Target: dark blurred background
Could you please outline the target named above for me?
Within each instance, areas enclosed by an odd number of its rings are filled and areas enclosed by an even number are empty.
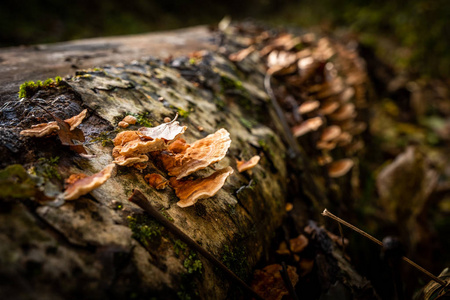
[[[92,37],[131,34],[185,27],[200,24],[214,24],[227,14],[235,20],[252,17],[272,25],[315,27],[327,32],[336,32],[339,28],[357,34],[362,43],[374,48],[379,55],[388,57],[395,66],[401,68],[405,67],[424,76],[449,76],[450,70],[450,0],[380,0],[376,1],[358,0],[304,0],[300,1],[284,0],[230,0],[222,2],[214,2],[203,0],[190,1],[172,0],[157,1],[141,0],[122,1],[118,0],[80,0],[71,2],[56,0],[30,0],[20,1],[2,0],[0,6],[0,47],[45,43]]]

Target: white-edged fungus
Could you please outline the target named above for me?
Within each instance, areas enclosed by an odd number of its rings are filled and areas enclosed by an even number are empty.
[[[115,167],[115,164],[109,164],[101,171],[91,176],[86,177],[76,181],[68,186],[64,193],[64,200],[73,200],[77,199],[81,196],[86,194],[100,186],[104,183],[110,178],[113,171]]]

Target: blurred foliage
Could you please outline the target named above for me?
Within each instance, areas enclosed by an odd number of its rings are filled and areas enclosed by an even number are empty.
[[[450,23],[447,18],[450,14],[450,3],[446,0],[383,0],[377,1],[355,0],[340,1],[332,0],[304,0],[300,1],[286,0],[255,0],[243,1],[233,0],[212,3],[206,0],[188,1],[173,0],[159,1],[136,0],[123,2],[118,0],[104,1],[79,0],[70,4],[54,0],[38,0],[15,1],[7,0],[0,3],[0,46],[43,43],[91,37],[138,33],[197,25],[217,23],[223,16],[229,15],[236,19],[250,17],[274,24],[304,26],[317,26],[328,31],[341,27],[346,27],[356,33],[364,44],[375,47],[379,55],[390,58],[393,65],[399,68],[405,68],[425,76],[437,76],[448,77],[450,73]]]

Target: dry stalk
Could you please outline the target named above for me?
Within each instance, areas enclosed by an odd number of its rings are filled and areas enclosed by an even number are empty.
[[[331,213],[326,209],[323,210],[322,215],[330,218],[348,227],[381,246],[383,246],[383,243],[379,240],[364,231],[353,225],[338,217]],[[445,281],[437,277],[405,256],[401,258],[406,262],[420,271],[429,277],[429,278],[438,283],[442,286],[444,287],[448,284]]]

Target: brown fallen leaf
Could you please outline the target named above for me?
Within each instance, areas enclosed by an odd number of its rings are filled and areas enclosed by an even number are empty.
[[[277,264],[267,266],[261,270],[256,270],[254,273],[254,277],[252,283],[252,289],[261,296],[264,300],[281,300],[285,296],[289,294],[288,290],[286,288],[280,273],[282,266]],[[294,287],[298,281],[298,276],[296,272],[296,268],[292,266],[287,266],[287,271],[289,278],[291,282]]]

